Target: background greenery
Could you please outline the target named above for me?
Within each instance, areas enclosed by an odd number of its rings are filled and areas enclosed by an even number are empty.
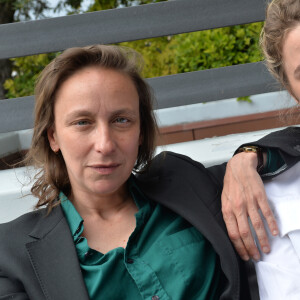
[[[185,34],[121,43],[121,45],[127,46],[135,49],[143,55],[145,62],[144,72],[143,75],[148,78],[153,77],[193,71],[227,66],[244,63],[256,62],[262,59],[259,49],[258,44],[259,35],[262,27],[262,23],[249,24]],[[20,58],[10,59],[11,69],[13,76],[5,79],[4,84],[6,98],[12,98],[29,95],[33,94],[34,84],[39,73],[58,53],[50,53]],[[139,5],[161,1],[153,0],[95,0],[90,6],[87,11],[95,11],[123,6]],[[53,10],[58,10],[64,8],[70,14],[83,12],[81,6],[83,0],[68,0],[60,1],[60,5]],[[23,0],[14,2],[19,2],[19,7],[16,14],[16,20],[25,19],[29,19],[30,15],[27,9],[22,12],[22,8],[26,3],[30,2],[32,11],[35,3],[40,2],[47,4],[43,0],[37,1]],[[45,10],[50,8],[46,5],[42,8],[40,8],[36,15],[40,16]],[[0,1],[0,11],[1,9],[1,0]],[[249,100],[247,97],[243,100]]]

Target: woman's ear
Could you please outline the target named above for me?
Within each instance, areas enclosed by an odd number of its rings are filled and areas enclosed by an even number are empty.
[[[47,135],[50,146],[53,151],[53,152],[57,153],[58,152],[60,148],[58,144],[57,137],[54,126],[51,126],[51,127],[47,129]]]

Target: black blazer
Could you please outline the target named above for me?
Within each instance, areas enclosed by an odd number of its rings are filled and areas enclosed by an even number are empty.
[[[11,222],[0,226],[0,299],[10,299],[8,295],[14,295],[16,299],[23,299],[40,300],[44,299],[65,300],[87,300],[88,296],[81,273],[76,252],[68,225],[60,206],[58,206],[47,217],[44,209],[27,214]],[[137,183],[150,201],[161,203],[182,216],[195,226],[210,241],[220,258],[223,271],[228,279],[224,283],[224,292],[221,299],[249,299],[246,281],[244,283],[240,263],[227,236],[220,209],[220,189],[209,172],[199,163],[192,160],[187,157],[173,153],[162,153],[155,158],[148,173],[136,177]],[[240,295],[247,290],[245,297]]]
[[[60,206],[57,206],[47,217],[45,208],[40,210],[26,214],[11,222],[0,225],[0,299],[33,300],[51,299],[58,300],[88,300],[88,295],[81,272],[73,240],[66,220]],[[226,277],[223,283],[224,291],[220,299],[250,299],[247,277],[244,264],[237,255],[227,236],[221,213],[220,196],[225,165],[216,166],[207,170],[200,163],[196,162],[185,156],[173,153],[164,153],[159,155],[154,159],[149,171],[136,177],[137,183],[141,189],[150,200],[160,203],[182,216],[198,229],[210,242],[219,256],[222,269]],[[289,138],[288,147],[286,143],[286,131],[280,134],[284,139],[284,145],[282,149],[285,160],[289,160],[289,166],[299,160],[300,148],[300,139],[294,137],[300,132],[297,128],[294,136]],[[268,138],[260,141],[260,146],[269,146]],[[293,156],[283,148],[299,149],[293,152]]]

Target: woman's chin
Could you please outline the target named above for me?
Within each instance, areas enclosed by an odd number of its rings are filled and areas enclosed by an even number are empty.
[[[110,182],[103,182],[95,184],[91,190],[92,194],[96,195],[100,197],[103,196],[108,196],[117,193],[123,193],[124,183],[120,184],[114,182],[108,181]]]

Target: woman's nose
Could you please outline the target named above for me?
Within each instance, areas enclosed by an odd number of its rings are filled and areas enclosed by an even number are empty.
[[[101,128],[97,128],[96,131],[94,143],[95,144],[95,148],[97,152],[101,152],[103,154],[109,154],[115,151],[116,147],[116,143],[112,130],[108,127],[110,126],[101,126]]]

